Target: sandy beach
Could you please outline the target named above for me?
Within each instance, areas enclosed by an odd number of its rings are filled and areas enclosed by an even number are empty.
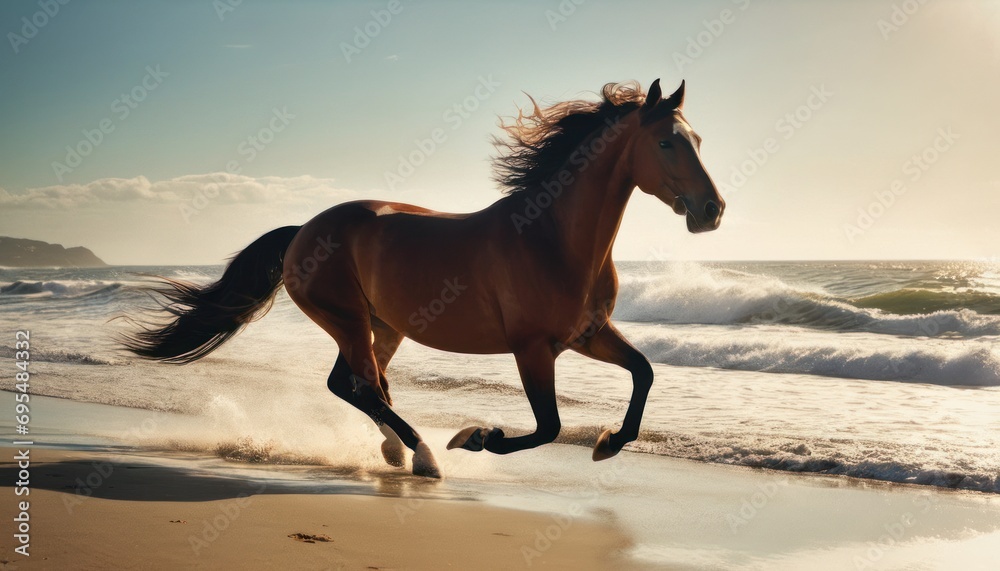
[[[135,422],[145,411],[40,397],[35,399],[37,443],[30,450],[30,558],[5,549],[2,564],[13,569],[174,569],[179,568],[454,569],[800,569],[897,569],[921,564],[920,569],[986,569],[1000,543],[1000,498],[987,494],[713,465],[626,452],[610,462],[593,464],[580,446],[559,445],[497,463],[495,457],[443,452],[444,433],[430,438],[449,476],[440,482],[414,477],[403,471],[362,466],[279,465],[229,461],[203,452],[140,448],[70,428]],[[0,467],[4,512],[0,533],[7,539],[15,534],[16,449],[5,446]],[[487,457],[490,477],[472,478],[466,466]],[[159,412],[155,420],[159,426],[192,420],[181,415]]]
[[[544,514],[489,507],[475,502],[419,499],[354,493],[301,493],[278,482],[252,481],[200,472],[183,463],[167,467],[132,457],[102,453],[42,449],[33,453],[30,501],[31,533],[30,558],[5,552],[5,568],[44,569],[167,569],[190,568],[217,569],[349,569],[520,568],[530,561],[532,567],[559,569],[596,569],[622,566],[621,553],[629,541],[610,525],[578,520],[558,531],[557,540],[536,543],[536,534],[556,523]],[[14,532],[11,517],[6,517],[1,530],[6,542]],[[7,460],[0,468],[5,482],[12,481],[13,469]],[[11,458],[11,449],[3,449],[4,458]]]

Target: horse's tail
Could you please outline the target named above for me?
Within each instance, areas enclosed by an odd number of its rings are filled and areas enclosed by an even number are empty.
[[[163,311],[173,317],[169,322],[142,325],[142,330],[123,336],[121,341],[127,349],[144,358],[176,364],[186,364],[206,356],[239,332],[248,324],[267,313],[282,282],[283,261],[287,249],[300,227],[290,226],[269,231],[232,258],[222,276],[217,282],[204,286],[162,277],[163,286],[151,290],[165,300],[160,302]]]

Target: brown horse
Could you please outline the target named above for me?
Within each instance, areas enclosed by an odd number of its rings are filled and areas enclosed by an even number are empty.
[[[441,213],[406,204],[377,201],[354,201],[330,208],[302,226],[280,228],[262,236],[232,259],[219,282],[203,287],[171,280],[160,290],[170,321],[140,330],[123,341],[137,355],[166,362],[187,363],[205,356],[267,310],[282,282],[292,300],[335,340],[341,350],[327,382],[329,390],[372,417],[387,438],[381,447],[387,462],[400,467],[405,461],[403,445],[413,450],[413,474],[440,477],[436,462],[420,435],[393,411],[385,369],[404,337],[440,350],[478,354],[513,353],[537,426],[533,433],[511,437],[498,428],[469,427],[459,432],[447,447],[504,454],[552,442],[561,430],[554,385],[554,361],[566,349],[628,369],[633,377],[633,393],[620,431],[600,434],[592,459],[608,459],[636,438],[653,374],[647,359],[625,339],[610,321],[618,286],[611,250],[628,201],[635,187],[658,198],[686,219],[689,232],[717,229],[725,206],[699,157],[700,140],[683,117],[684,83],[669,98],[662,98],[658,79],[644,96],[636,83],[605,85],[601,102],[572,101],[533,111],[505,125],[507,140],[494,140],[501,152],[496,161],[497,178],[508,195],[483,210],[468,214]]]

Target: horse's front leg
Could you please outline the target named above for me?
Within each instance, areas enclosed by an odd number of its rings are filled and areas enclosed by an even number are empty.
[[[591,337],[579,340],[571,348],[583,355],[602,361],[618,365],[632,373],[633,393],[621,428],[617,433],[607,429],[600,435],[593,453],[593,461],[600,461],[616,455],[624,445],[638,438],[640,424],[647,398],[653,379],[653,372],[648,360],[637,349],[633,347],[609,321]]]
[[[536,447],[553,441],[558,436],[561,427],[557,408],[554,384],[554,363],[556,355],[552,346],[546,343],[538,343],[524,350],[514,353],[523,386],[536,420],[536,429],[533,433],[515,437],[506,437],[500,428],[469,427],[459,432],[448,444],[448,449],[461,448],[473,451],[486,450],[499,454],[503,454]]]

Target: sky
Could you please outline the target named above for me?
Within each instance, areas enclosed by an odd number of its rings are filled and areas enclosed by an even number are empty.
[[[89,247],[111,264],[215,264],[275,226],[300,223],[346,199],[379,198],[457,212],[481,209],[502,197],[489,168],[498,118],[529,108],[528,93],[545,105],[568,99],[595,98],[603,83],[635,79],[645,88],[658,77],[668,93],[686,79],[685,117],[704,140],[701,157],[728,204],[721,228],[709,234],[688,234],[683,219],[655,199],[636,191],[629,206],[613,253],[618,260],[999,259],[1000,228],[995,218],[1000,202],[1000,112],[1000,1],[942,0],[793,0],[637,1],[555,0],[502,2],[412,1],[341,2],[237,0],[113,1],[8,0],[0,4],[0,120],[0,234]],[[432,148],[419,142],[444,131]],[[414,153],[420,165],[400,163]]]

